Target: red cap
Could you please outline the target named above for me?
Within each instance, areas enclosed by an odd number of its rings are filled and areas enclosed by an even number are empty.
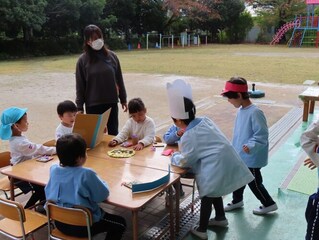
[[[246,84],[235,84],[227,81],[225,85],[225,87],[222,92],[221,95],[225,94],[226,93],[231,91],[234,92],[248,92],[248,85]]]

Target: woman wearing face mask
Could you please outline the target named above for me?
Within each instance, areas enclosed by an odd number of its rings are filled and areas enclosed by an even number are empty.
[[[118,135],[118,104],[119,100],[125,113],[127,110],[127,97],[119,60],[115,54],[104,46],[104,41],[101,29],[95,25],[87,25],[84,30],[84,45],[83,43],[84,53],[79,58],[76,65],[76,103],[78,111],[84,113],[84,104],[86,113],[93,114],[101,114],[110,108],[111,108],[110,116],[107,124],[108,134],[113,135]]]

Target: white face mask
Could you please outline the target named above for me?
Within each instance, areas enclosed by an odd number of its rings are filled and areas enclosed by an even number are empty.
[[[91,46],[94,50],[99,51],[97,50],[101,50],[104,45],[104,43],[103,39],[100,38],[95,40],[91,43]]]

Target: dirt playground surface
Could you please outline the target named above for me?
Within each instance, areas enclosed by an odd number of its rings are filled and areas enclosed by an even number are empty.
[[[59,119],[56,112],[56,107],[59,102],[68,99],[75,101],[75,77],[73,73],[31,73],[33,74],[13,75],[0,75],[1,90],[0,101],[0,109],[1,113],[6,108],[13,106],[24,107],[28,108],[29,129],[25,134],[30,140],[36,143],[41,143],[54,138],[55,129],[59,123]],[[197,107],[197,116],[207,116],[213,119],[229,139],[231,136],[232,128],[236,110],[227,100],[221,97],[220,93],[223,88],[225,81],[217,79],[167,75],[131,74],[123,74],[128,96],[128,100],[135,97],[141,97],[147,108],[147,114],[154,119],[157,127],[157,133],[160,137],[164,132],[172,123],[168,111],[166,88],[166,83],[174,81],[176,79],[183,79],[192,85],[193,91],[193,97]],[[302,107],[302,102],[297,96],[308,86],[300,85],[282,85],[276,84],[256,83],[256,89],[264,91],[266,96],[263,98],[253,100],[265,113],[269,127],[281,118],[290,110],[294,107]],[[129,115],[120,110],[120,128],[123,126]],[[8,150],[8,141],[0,141],[0,151]]]

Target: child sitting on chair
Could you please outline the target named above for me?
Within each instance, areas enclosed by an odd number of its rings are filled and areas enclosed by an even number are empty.
[[[1,118],[0,133],[0,138],[3,140],[9,140],[9,144],[11,157],[10,161],[13,166],[27,160],[43,155],[51,155],[56,153],[56,147],[47,147],[40,144],[36,144],[28,140],[22,133],[27,131],[28,129],[27,108],[22,108],[12,107],[3,111]],[[21,189],[23,193],[27,193],[32,190],[35,192],[32,195],[25,206],[26,209],[36,204],[37,201],[41,201],[45,200],[44,188],[45,187],[23,181],[18,181],[14,184]]]
[[[59,138],[56,144],[57,152],[60,162],[59,166],[56,164],[51,166],[50,171],[50,178],[48,183],[45,188],[45,193],[47,199],[55,202],[58,206],[67,207],[72,207],[75,205],[79,205],[90,209],[92,213],[93,223],[91,230],[92,235],[95,235],[99,233],[107,232],[105,240],[114,240],[121,239],[126,227],[126,222],[123,217],[105,212],[99,207],[98,203],[103,202],[109,195],[109,189],[107,184],[92,170],[83,166],[85,163],[87,158],[86,149],[87,148],[85,140],[79,134],[66,134]],[[82,226],[75,226],[55,221],[56,227],[62,232],[67,235],[78,237],[87,237],[87,228]]]
[[[155,124],[152,118],[148,117],[146,114],[147,110],[143,102],[140,98],[134,98],[129,101],[128,106],[129,113],[130,117],[127,121],[122,129],[117,136],[112,139],[109,143],[109,146],[113,147],[127,140],[131,137],[135,135],[138,139],[137,143],[133,143],[133,150],[141,150],[145,147],[153,143],[155,135]]]
[[[72,133],[73,125],[74,124],[77,111],[77,109],[76,104],[69,100],[65,100],[65,101],[59,103],[57,107],[57,112],[59,117],[61,121],[57,128],[56,127],[55,138],[56,141],[62,136],[66,134]]]
[[[225,216],[222,196],[228,194],[238,188],[252,181],[253,177],[249,170],[224,135],[214,123],[212,120],[206,117],[198,118],[195,117],[196,109],[192,99],[192,93],[190,85],[181,80],[177,80],[172,83],[167,83],[167,91],[169,100],[170,114],[175,125],[185,131],[180,140],[179,145],[179,152],[174,152],[171,158],[172,164],[183,168],[190,168],[195,175],[197,185],[201,202],[199,226],[194,226],[191,233],[202,239],[208,239],[207,230],[208,226],[214,226],[225,227],[229,224]],[[210,219],[213,204],[215,211],[215,217]]]

